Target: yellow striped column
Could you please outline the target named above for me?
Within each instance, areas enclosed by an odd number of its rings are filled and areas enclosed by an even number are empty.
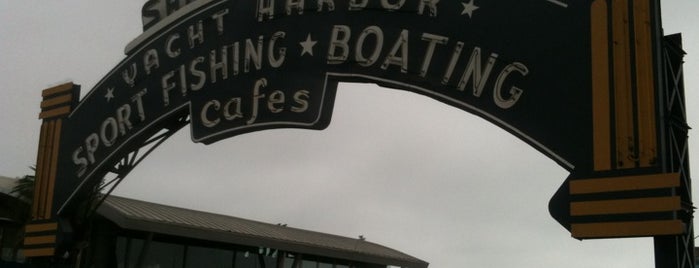
[[[68,116],[79,98],[79,86],[72,83],[66,83],[42,91],[41,111],[38,118],[42,120],[37,156],[34,199],[32,205],[32,221],[25,226],[24,255],[30,257],[53,256],[55,248],[58,227],[53,206],[54,189],[56,184],[56,177],[63,119]]]
[[[657,126],[655,65],[653,59],[653,37],[649,0],[595,0],[591,7],[592,98],[594,171],[619,170],[657,166],[658,153]]]
[[[24,246],[23,250],[25,257],[39,257],[54,256],[58,231],[58,226],[57,222],[49,220],[40,220],[36,221],[33,221],[29,224],[25,226],[25,231]]]
[[[573,220],[571,227],[571,233],[573,237],[581,239],[601,238],[636,237],[684,234],[688,227],[680,220],[666,215],[677,213],[683,209],[680,197],[669,193],[674,189],[680,187],[680,173],[665,173],[657,174],[602,178],[582,179],[570,181],[570,196],[580,201],[573,201],[570,205],[570,213]],[[614,220],[627,218],[635,220]],[[594,220],[586,221],[585,218]],[[600,221],[600,216],[604,218]]]

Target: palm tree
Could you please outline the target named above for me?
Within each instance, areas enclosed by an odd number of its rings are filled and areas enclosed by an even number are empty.
[[[35,175],[26,175],[21,178],[19,178],[16,185],[12,188],[11,194],[16,194],[19,199],[29,204],[31,204],[33,200],[34,192],[35,179]],[[35,171],[34,166],[29,168]]]

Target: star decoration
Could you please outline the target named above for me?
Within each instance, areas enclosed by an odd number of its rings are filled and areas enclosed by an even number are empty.
[[[305,41],[298,43],[301,45],[302,49],[301,56],[306,55],[304,54],[309,54],[310,56],[314,56],[313,51],[313,47],[316,45],[317,41],[313,41],[310,33],[308,35]]]
[[[108,88],[107,91],[106,95],[104,97],[106,98],[107,102],[109,102],[115,97],[113,92],[114,90],[114,88]]]
[[[461,14],[461,15],[465,15],[467,14],[471,19],[473,16],[473,12],[478,9],[480,8],[474,4],[475,0],[470,0],[470,2],[468,3],[462,3],[464,9]]]

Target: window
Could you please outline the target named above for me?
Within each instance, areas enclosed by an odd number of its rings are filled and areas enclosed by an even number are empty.
[[[239,252],[236,252],[235,265],[235,267],[255,268],[260,267],[259,264],[258,256],[256,253],[248,251],[243,251]]]
[[[169,267],[178,268],[183,266],[184,245],[182,245],[159,242],[152,241],[147,251],[143,264],[145,267],[164,268],[171,268]]]
[[[142,253],[147,253],[146,254],[143,259],[142,267],[152,267],[165,268],[176,267],[178,268],[183,267],[184,246],[182,245],[167,243],[152,241],[146,251],[144,251],[145,240],[123,237],[118,237],[117,240],[116,250],[117,268],[132,268],[137,266]]]
[[[136,239],[124,237],[117,237],[116,252],[117,268],[130,268],[135,267],[143,247],[144,240],[140,239]]]
[[[137,267],[160,268],[193,268],[198,267],[233,268],[350,268],[365,267],[365,264],[354,264],[350,261],[314,255],[303,255],[291,252],[287,252],[276,249],[264,247],[253,247],[237,245],[213,244],[201,244],[193,245],[172,243],[162,242],[169,237],[157,237],[160,239],[149,241],[143,239],[118,236],[116,240],[115,255],[118,268],[133,268]],[[398,268],[392,266],[388,268]]]
[[[187,249],[186,261],[185,266],[187,268],[209,267],[216,268],[228,268],[233,267],[234,255],[234,251],[213,248],[209,248],[193,246],[189,246]]]
[[[301,268],[317,268],[317,262],[308,260],[304,260],[303,259]]]
[[[283,268],[300,268],[299,263],[300,263],[300,259],[297,258],[298,255],[293,254],[289,253],[285,253],[287,254],[284,254],[284,259]]]

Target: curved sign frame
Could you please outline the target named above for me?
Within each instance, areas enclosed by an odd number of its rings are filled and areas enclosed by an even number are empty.
[[[156,24],[127,46],[128,57],[108,74],[77,106],[66,121],[71,131],[65,138],[70,155],[64,158],[72,176],[85,181],[97,174],[133,140],[182,110],[190,110],[192,140],[208,144],[224,138],[258,130],[285,127],[324,129],[329,123],[338,81],[368,82],[422,94],[483,117],[526,141],[572,172],[587,161],[578,156],[581,148],[591,148],[589,138],[570,122],[590,128],[591,120],[589,85],[590,69],[580,67],[590,65],[589,2],[570,4],[544,0],[531,3],[504,1],[476,5],[478,1],[448,3],[435,1],[306,1],[219,1],[194,1]],[[548,18],[543,22],[532,18]]]

